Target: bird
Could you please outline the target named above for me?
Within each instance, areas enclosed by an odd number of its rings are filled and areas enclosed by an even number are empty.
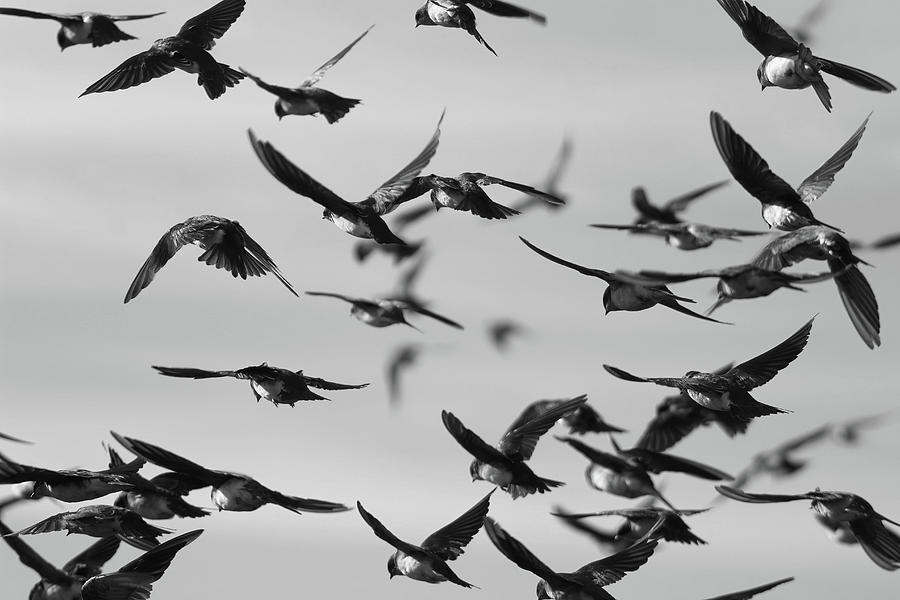
[[[870,503],[858,495],[846,492],[817,490],[798,494],[753,494],[728,486],[720,485],[715,487],[719,493],[731,499],[749,503],[777,503],[801,500],[810,500],[812,510],[831,522],[842,524],[849,529],[870,559],[881,568],[887,570],[900,570],[900,537],[884,525],[884,521],[900,527],[900,524],[876,512]]]
[[[830,90],[819,72],[836,76],[852,84],[869,90],[887,93],[895,91],[896,87],[884,79],[866,71],[814,55],[808,47],[794,39],[782,26],[754,6],[743,0],[717,0],[719,4],[740,28],[745,39],[765,57],[757,69],[757,77],[762,89],[773,86],[785,89],[804,89],[812,86],[822,104],[829,113],[832,109]]]
[[[253,511],[266,504],[273,503],[299,515],[301,511],[329,513],[348,511],[352,509],[342,504],[321,500],[288,496],[265,486],[249,476],[231,472],[211,470],[160,447],[134,438],[122,436],[114,432],[110,432],[114,439],[130,451],[151,463],[179,474],[187,475],[194,481],[197,488],[211,486],[211,499],[220,511]]]
[[[228,377],[249,380],[251,390],[257,402],[264,399],[276,405],[287,404],[293,408],[297,402],[328,399],[312,391],[310,387],[328,390],[343,390],[364,388],[370,384],[343,384],[304,375],[302,370],[295,372],[284,368],[268,366],[264,361],[261,365],[246,367],[232,371],[210,371],[201,369],[152,366],[160,374],[173,377],[202,379]]]
[[[520,236],[520,240],[533,251],[551,261],[592,277],[600,278],[608,284],[602,300],[605,313],[617,311],[639,311],[648,309],[658,304],[695,318],[718,323],[722,322],[696,313],[681,305],[678,301],[689,302],[695,302],[693,300],[675,295],[664,286],[649,286],[634,283],[625,279],[620,272],[610,272],[578,265],[551,254],[535,246]]]
[[[807,226],[785,234],[770,242],[752,259],[751,264],[770,270],[780,270],[806,259],[825,260],[832,274],[842,302],[851,322],[862,340],[871,350],[880,345],[880,318],[877,300],[868,281],[859,269],[858,264],[869,264],[854,254],[848,240],[836,231],[824,226]]]
[[[531,194],[524,194],[522,198],[510,207],[520,212],[525,212],[536,206],[543,206],[555,211],[560,209],[568,204],[568,196],[559,190],[559,183],[571,160],[573,145],[571,138],[566,136],[563,141],[552,165],[542,182],[536,187],[556,198],[562,200],[562,204],[549,203],[539,196]]]
[[[636,225],[602,224],[591,224],[590,227],[605,229],[620,230],[663,237],[667,244],[681,250],[689,251],[709,247],[716,241],[720,239],[739,241],[741,237],[765,235],[767,232],[754,231],[710,226],[696,223],[686,223],[668,224],[652,222]]]
[[[208,97],[212,100],[224,94],[227,88],[235,86],[244,78],[244,74],[216,61],[209,52],[215,44],[215,40],[222,37],[244,10],[245,0],[223,0],[212,7],[185,22],[176,35],[156,40],[148,50],[132,56],[99,80],[87,87],[80,97],[93,93],[116,91],[133,87],[170,73],[176,69],[198,75],[198,85],[203,86]]]
[[[682,517],[703,513],[710,509],[690,510],[675,510],[651,506],[637,508],[619,509],[585,513],[576,513],[556,512],[550,513],[565,520],[572,520],[576,521],[594,516],[616,516],[623,517],[625,521],[616,533],[615,538],[623,537],[629,540],[636,540],[647,534],[653,527],[658,526],[656,531],[661,540],[692,545],[703,545],[708,543],[693,533]]]
[[[345,98],[316,86],[329,69],[338,63],[373,27],[370,27],[340,52],[318,68],[296,88],[290,88],[269,84],[242,68],[239,70],[264,90],[277,96],[274,109],[279,120],[288,115],[311,115],[322,114],[330,125],[344,117],[354,107],[361,102],[359,99]]]
[[[655,205],[649,201],[645,188],[640,186],[633,188],[631,195],[631,202],[638,215],[633,222],[633,226],[654,223],[674,225],[684,222],[678,215],[683,212],[696,200],[728,184],[727,179],[708,184],[680,195],[667,201],[661,205]]]
[[[615,600],[604,587],[620,580],[628,573],[634,571],[647,562],[657,546],[659,540],[654,537],[646,537],[623,551],[589,563],[571,573],[557,573],[539,559],[518,540],[512,536],[490,517],[485,517],[484,524],[485,531],[497,549],[511,561],[522,569],[531,572],[540,578],[536,590],[538,600],[548,599],[561,600]]]
[[[763,592],[768,591],[780,585],[794,580],[794,577],[788,577],[752,588],[729,593],[711,598],[706,600],[747,600]]]
[[[455,177],[445,177],[432,174],[414,178],[398,202],[405,202],[430,192],[430,197],[436,211],[443,207],[459,211],[467,211],[477,216],[487,219],[504,219],[519,214],[518,210],[493,202],[481,186],[496,184],[539,198],[552,205],[564,205],[565,200],[527,185],[499,178],[479,172],[465,172]]]
[[[570,433],[574,434],[597,433],[621,433],[625,430],[607,423],[593,407],[585,403],[578,406],[560,418],[569,428]],[[562,404],[566,403],[569,399],[546,399],[535,401],[528,405],[519,417],[521,421],[529,420],[557,407]]]
[[[857,240],[850,240],[850,246],[852,250],[886,250],[900,245],[900,232],[889,234],[882,236],[871,242],[865,242]]]
[[[274,274],[294,296],[299,297],[292,285],[287,281],[266,251],[250,236],[239,222],[211,215],[193,216],[171,227],[160,239],[136,275],[127,292],[123,302],[128,303],[150,284],[159,270],[185,245],[194,244],[206,251],[198,257],[198,261],[230,271],[233,277],[263,276],[268,273]]]
[[[375,299],[356,298],[329,292],[306,291],[306,295],[335,298],[352,304],[351,315],[360,321],[373,327],[381,328],[396,324],[402,324],[417,329],[405,319],[405,311],[409,310],[432,318],[449,326],[459,329],[463,329],[462,325],[448,318],[434,312],[417,303],[408,300],[391,298]]]
[[[492,446],[466,427],[453,413],[443,410],[441,414],[445,428],[464,449],[474,457],[469,469],[472,480],[484,480],[496,485],[516,499],[532,494],[549,492],[553,488],[565,485],[561,482],[540,477],[525,463],[531,458],[539,438],[551,428],[560,418],[587,401],[587,396],[581,395],[538,415],[531,415],[527,411],[518,417],[505,432],[496,446]]]
[[[252,130],[248,130],[251,146],[261,162],[274,178],[299,195],[307,197],[324,207],[323,219],[330,220],[340,229],[357,238],[371,239],[380,244],[407,244],[389,229],[382,216],[397,208],[398,202],[412,181],[430,161],[437,149],[440,137],[440,126],[444,116],[443,112],[434,133],[425,147],[410,163],[361,201],[349,202],[341,198],[292,163],[268,142],[258,140]]]
[[[644,496],[653,496],[674,512],[678,510],[666,499],[655,485],[649,473],[679,472],[703,479],[715,481],[732,480],[730,475],[716,468],[674,455],[637,448],[623,451],[611,437],[615,454],[601,451],[571,437],[556,437],[560,441],[566,443],[590,461],[584,475],[589,486],[597,490],[628,498],[634,498]]]
[[[559,506],[555,506],[551,514],[557,517],[565,526],[589,538],[605,552],[617,553],[631,546],[638,539],[630,537],[630,529],[624,521],[621,528],[614,530],[604,530],[589,524],[583,519],[568,518],[573,514]]]
[[[424,240],[416,242],[408,242],[404,245],[392,244],[380,244],[371,240],[364,239],[356,241],[353,247],[353,255],[357,262],[363,263],[374,253],[381,253],[392,258],[393,262],[395,266],[417,255],[424,248],[425,244]],[[400,233],[399,228],[395,225],[394,230]]]
[[[419,546],[399,539],[357,501],[357,509],[362,518],[372,529],[376,536],[394,547],[396,551],[390,556],[387,565],[389,577],[404,576],[414,580],[435,584],[448,581],[466,588],[476,587],[460,578],[446,562],[454,560],[464,553],[464,549],[481,528],[489,509],[489,501],[496,488],[477,503],[453,521],[428,536]]]
[[[121,30],[115,22],[152,18],[166,13],[160,12],[149,14],[127,15],[113,15],[95,12],[69,13],[65,14],[55,13],[47,13],[15,8],[0,8],[0,15],[18,16],[39,19],[53,20],[59,23],[60,28],[57,34],[57,42],[61,51],[72,46],[82,44],[90,44],[94,47],[100,47],[115,42],[137,39]]]
[[[470,4],[497,16],[523,18],[527,18],[543,25],[546,24],[546,17],[542,15],[520,7],[498,0],[426,0],[425,4],[416,10],[415,17],[416,26],[439,26],[451,28],[461,28],[471,35],[496,56],[496,52],[484,39],[476,28],[476,18],[474,13],[468,5]]]
[[[59,513],[21,530],[3,536],[31,535],[65,530],[67,535],[75,533],[102,538],[115,535],[124,542],[143,550],[148,550],[160,544],[157,537],[171,533],[171,531],[150,525],[137,514],[129,509],[106,505],[89,505],[73,511]]]
[[[505,352],[509,347],[512,339],[522,336],[525,336],[528,332],[527,328],[521,324],[511,319],[500,319],[491,322],[488,326],[487,331],[488,337],[494,347],[501,352]]]
[[[422,348],[420,344],[403,344],[395,349],[389,357],[386,369],[389,401],[393,407],[398,405],[401,399],[401,395],[400,382],[401,374],[413,366],[417,361],[422,352]]]
[[[739,472],[729,486],[743,490],[751,481],[764,474],[769,474],[776,477],[784,477],[792,475],[802,470],[808,462],[794,458],[793,453],[828,438],[831,428],[831,424],[825,424],[791,438],[769,449],[763,450],[754,454],[749,464]]]
[[[836,176],[850,158],[858,145],[866,129],[871,113],[849,139],[830,157],[801,183],[796,190],[780,177],[772,172],[768,164],[731,126],[719,113],[711,111],[710,118],[713,139],[722,158],[729,170],[740,185],[760,202],[762,217],[769,226],[783,231],[790,231],[811,225],[822,225],[840,232],[840,229],[818,220],[813,214],[808,205],[825,193],[833,183]]]
[[[797,357],[807,344],[814,317],[780,344],[720,374],[689,371],[681,378],[645,378],[636,376],[604,363],[603,368],[613,376],[627,381],[653,383],[682,390],[695,402],[707,409],[730,412],[735,419],[748,423],[754,418],[788,411],[758,402],[750,395],[750,391],[768,382]]]

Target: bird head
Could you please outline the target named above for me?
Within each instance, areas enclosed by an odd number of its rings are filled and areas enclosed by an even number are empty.
[[[423,6],[416,10],[415,19],[416,27],[421,26],[419,25],[429,24],[430,20],[427,13],[427,6]]]
[[[609,314],[611,312],[619,310],[618,306],[614,302],[611,295],[611,288],[607,287],[603,294],[602,301],[605,312],[605,314]]]
[[[540,580],[537,585],[536,590],[536,596],[538,600],[550,600],[552,597],[548,592],[546,588],[548,586],[544,580]]]
[[[765,70],[766,63],[768,59],[765,59],[759,66],[757,70],[757,74],[758,80],[761,86],[761,91],[764,91],[766,87],[773,85],[768,79],[766,75]]]
[[[473,481],[481,479],[479,472],[479,465],[477,460],[473,460],[470,465],[469,470],[470,475]]]
[[[323,216],[322,218],[326,220],[332,220],[333,222],[334,213],[328,209],[323,210]]]
[[[63,29],[60,29],[57,35],[57,40],[60,47],[61,52],[67,48],[76,44],[66,37]]]
[[[15,492],[17,496],[21,498],[36,499],[41,498],[47,495],[47,491],[46,484],[32,481],[30,482],[24,482],[15,486]]]
[[[395,555],[391,555],[387,563],[387,568],[389,575],[389,579],[391,579],[395,576],[402,574],[397,565]]]
[[[275,113],[280,121],[287,113],[282,106],[280,99],[275,101],[274,108]]]

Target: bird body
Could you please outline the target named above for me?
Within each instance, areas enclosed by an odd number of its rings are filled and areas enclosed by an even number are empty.
[[[480,9],[498,16],[511,17],[525,17],[542,24],[546,24],[546,18],[542,15],[520,7],[498,0],[426,0],[425,4],[416,10],[415,17],[416,26],[437,26],[462,29],[467,32],[494,54],[498,54],[494,50],[484,39],[476,28],[476,17],[469,4],[476,6]]]
[[[61,51],[74,45],[85,44],[90,44],[94,47],[100,47],[115,42],[134,39],[136,38],[124,32],[115,23],[119,21],[145,19],[164,14],[163,12],[137,15],[112,15],[90,11],[68,14],[46,13],[22,9],[10,8],[0,8],[0,15],[19,16],[40,19],[55,20],[61,25],[56,37]]]

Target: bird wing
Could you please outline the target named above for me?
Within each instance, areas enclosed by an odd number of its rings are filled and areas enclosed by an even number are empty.
[[[741,29],[745,39],[752,45],[764,56],[772,56],[796,50],[799,44],[795,39],[776,22],[754,6],[742,0],[718,0],[720,5]]]
[[[155,13],[148,14],[126,15],[103,15],[107,18],[112,21],[125,21],[134,20],[145,19],[161,15],[166,14],[165,12],[159,12]]]
[[[670,408],[671,402],[667,398],[661,403],[662,411],[659,406],[655,414],[634,446],[641,448],[662,452],[673,446],[700,426],[709,420],[700,406],[691,400],[685,400],[679,393],[678,397],[680,404],[675,410]]]
[[[622,551],[607,557],[587,564],[570,575],[602,587],[619,581],[628,573],[636,570],[646,563],[655,550],[659,540],[655,538],[650,539],[645,538]]]
[[[33,442],[31,442],[14,437],[7,434],[1,433],[0,434],[0,439],[4,439],[4,440],[27,444],[31,444]]]
[[[574,449],[585,457],[590,461],[603,467],[619,473],[632,468],[628,461],[618,456],[598,450],[572,437],[557,437],[558,440],[568,444]]]
[[[482,174],[475,182],[479,185],[488,185],[497,184],[533,196],[540,198],[552,205],[560,206],[565,204],[565,200],[553,194],[539,190],[531,186],[506,180],[488,175]]]
[[[464,548],[472,539],[483,525],[484,519],[488,512],[490,497],[496,491],[496,487],[477,503],[456,519],[428,536],[422,543],[422,548],[438,556],[444,560],[453,560],[464,552]]]
[[[4,523],[0,520],[0,535],[10,547],[17,555],[22,563],[33,570],[44,580],[62,586],[71,582],[71,577],[64,571],[58,569],[47,561],[17,535],[13,535],[13,531]]]
[[[368,386],[370,383],[358,384],[344,384],[330,381],[320,378],[310,377],[302,374],[302,372],[298,372],[307,386],[319,389],[330,390],[338,390],[361,389]]]
[[[372,25],[353,41],[336,55],[330,59],[318,68],[308,77],[301,83],[299,87],[308,87],[313,86],[320,81],[327,71],[339,62],[361,39],[367,35],[374,25]]]
[[[110,72],[86,88],[78,97],[93,93],[97,93],[115,91],[125,89],[145,83],[174,71],[177,63],[164,53],[154,47],[130,57]]]
[[[528,18],[542,24],[546,24],[546,16],[500,0],[469,0],[467,3],[477,7],[484,11],[497,16],[521,18]]]
[[[83,576],[85,572],[84,569],[87,568],[92,576],[100,573],[104,564],[114,556],[120,545],[120,539],[115,536],[108,536],[99,540],[77,555],[67,562],[63,567],[64,572],[70,574],[74,574],[77,569],[79,575]]]
[[[361,306],[370,309],[378,309],[378,303],[369,300],[358,298],[353,298],[339,294],[326,292],[307,291],[305,294],[313,296],[329,297],[339,299],[352,304]]]
[[[264,90],[280,97],[290,97],[296,94],[292,89],[286,87],[269,84],[261,79],[242,68],[239,68],[240,72],[249,78],[261,88]]]
[[[558,264],[562,265],[586,275],[600,278],[608,282],[614,279],[613,274],[602,270],[585,267],[568,261],[551,254],[533,245],[520,235],[519,239],[527,246],[535,252],[547,259]]]
[[[654,383],[661,386],[682,389],[686,387],[688,382],[683,378],[643,378],[629,373],[621,369],[609,365],[603,364],[603,368],[613,376],[626,381]]]
[[[209,378],[232,377],[243,379],[250,378],[245,374],[234,371],[211,371],[194,368],[177,368],[152,365],[151,367],[163,375],[182,378],[204,379]]]
[[[443,410],[441,414],[443,423],[447,430],[462,447],[474,457],[479,460],[486,463],[507,465],[510,462],[508,457],[487,443],[476,434],[464,426],[461,421],[450,412]]]
[[[676,214],[682,212],[695,200],[729,183],[727,179],[706,185],[678,196],[666,202],[663,206],[663,210]]]
[[[587,402],[586,394],[561,403],[539,414],[528,414],[527,410],[515,420],[501,438],[498,447],[501,452],[508,456],[528,460],[532,456],[539,438],[547,432],[559,420]]]
[[[216,39],[221,38],[224,34],[243,12],[246,0],[223,0],[212,7],[186,21],[178,32],[177,36],[197,45],[208,51],[214,46]]]
[[[667,471],[684,473],[708,480],[733,480],[732,476],[716,468],[685,458],[665,453],[636,448],[622,452],[623,455],[636,460],[647,470],[656,473]]]
[[[73,478],[84,477],[92,477],[97,474],[85,471],[75,471],[59,472],[54,470],[20,464],[0,455],[0,484],[11,484],[35,481],[39,481],[53,484],[69,481]]]
[[[783,342],[761,354],[730,369],[725,375],[743,389],[751,390],[766,383],[795,359],[804,348],[808,341],[814,317]]]
[[[861,125],[847,141],[829,158],[817,169],[803,181],[797,189],[804,202],[809,203],[819,198],[833,183],[836,175],[844,166],[850,158],[860,142],[872,113],[870,113]]]
[[[149,574],[132,572],[117,572],[95,576],[89,579],[82,586],[81,595],[83,600],[147,600],[151,595],[153,578]]]
[[[485,531],[497,549],[505,556],[519,567],[532,573],[545,580],[552,585],[562,579],[551,569],[526,548],[523,544],[509,534],[495,521],[489,517],[484,517],[484,524]]]
[[[54,20],[61,23],[72,22],[81,22],[81,15],[47,13],[15,8],[0,8],[0,15],[18,16],[39,19],[45,19]]]
[[[837,286],[841,300],[851,321],[864,343],[870,348],[880,345],[880,319],[878,305],[873,291],[868,281],[856,265],[847,268],[841,261],[829,260],[829,266],[834,274],[834,281]]]
[[[900,569],[900,536],[888,529],[879,518],[874,516],[868,518],[856,519],[849,521],[848,526],[869,558],[880,567],[887,570],[895,570]]]
[[[213,471],[158,446],[133,438],[122,436],[111,430],[111,436],[124,447],[136,455],[160,467],[179,473],[184,473],[205,482],[209,485],[216,485],[228,479],[231,475]]]
[[[413,557],[422,557],[426,555],[422,548],[401,540],[389,530],[375,517],[372,514],[365,510],[361,503],[357,500],[357,509],[364,521],[368,524],[375,534],[375,535],[395,548]]]
[[[769,590],[780,585],[794,580],[793,576],[786,578],[752,588],[734,592],[708,599],[706,600],[748,600],[758,594]]]
[[[140,269],[131,284],[126,294],[124,302],[126,303],[135,297],[152,282],[156,274],[185,244],[192,242],[188,235],[190,225],[186,222],[174,226],[161,237]]]
[[[750,265],[773,271],[779,271],[799,261],[794,259],[790,254],[797,247],[816,241],[821,228],[820,226],[808,226],[784,234],[776,238],[764,247],[751,261]]]
[[[406,300],[393,300],[393,302],[397,303],[404,309],[408,309],[418,313],[432,318],[449,326],[459,329],[465,329],[462,325],[457,322],[427,309],[419,303]]]
[[[642,270],[635,273],[623,271],[617,272],[621,279],[637,285],[650,286],[658,286],[689,281],[702,278],[706,278],[721,277],[729,269],[712,269],[691,273],[669,273],[661,271],[649,270]]]
[[[343,504],[324,500],[309,498],[303,498],[284,494],[280,492],[266,487],[254,480],[248,478],[247,485],[251,492],[265,499],[266,502],[273,503],[298,514],[305,512],[324,513],[345,512],[353,509]]]
[[[731,499],[747,503],[778,503],[789,502],[798,500],[811,499],[811,493],[790,495],[774,494],[757,494],[751,493],[725,485],[718,485],[714,487],[719,493]]]

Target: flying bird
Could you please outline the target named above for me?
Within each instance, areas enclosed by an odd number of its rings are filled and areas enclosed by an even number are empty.
[[[220,511],[253,511],[266,504],[272,503],[299,514],[303,511],[329,513],[352,510],[345,505],[327,501],[289,496],[268,488],[249,476],[231,472],[211,470],[160,447],[137,439],[126,437],[111,431],[112,436],[123,446],[136,455],[158,466],[189,477],[196,482],[195,487],[211,486],[211,499]]]
[[[730,412],[734,418],[749,424],[752,418],[787,412],[781,409],[758,402],[751,396],[750,391],[768,382],[797,357],[807,344],[813,322],[813,318],[791,336],[773,348],[738,365],[721,374],[689,371],[681,378],[645,378],[636,376],[615,367],[604,364],[604,369],[617,378],[634,382],[644,382],[682,390],[695,402],[707,409]]]
[[[257,402],[262,398],[276,405],[286,404],[292,407],[298,402],[316,400],[330,400],[308,389],[311,387],[328,390],[337,390],[360,389],[369,385],[368,383],[360,384],[343,384],[304,375],[302,370],[296,371],[268,366],[265,362],[257,366],[250,366],[233,371],[211,371],[200,369],[151,366],[162,375],[174,377],[200,379],[228,377],[249,380],[251,390]]]
[[[656,548],[659,539],[653,537],[645,538],[623,551],[585,565],[571,573],[559,573],[554,571],[539,559],[518,540],[505,531],[498,523],[489,517],[485,517],[484,524],[485,531],[497,549],[517,566],[540,577],[536,590],[538,599],[575,600],[615,600],[604,587],[620,580],[628,573],[636,570],[645,564]]]
[[[421,345],[417,344],[404,344],[394,350],[388,360],[387,367],[387,380],[389,400],[392,405],[396,406],[400,401],[401,397],[400,380],[402,374],[410,368],[415,365],[422,351]]]
[[[535,246],[520,236],[521,241],[536,253],[551,261],[592,277],[596,277],[606,282],[608,286],[604,292],[602,302],[606,314],[615,311],[639,311],[648,309],[658,304],[695,318],[718,323],[722,322],[696,313],[679,304],[679,301],[688,302],[694,302],[693,300],[675,295],[664,286],[651,286],[635,283],[631,280],[627,279],[619,272],[610,272],[578,265],[551,254]]]
[[[656,205],[650,202],[645,189],[640,186],[633,188],[631,196],[632,205],[638,214],[633,223],[635,225],[641,225],[653,223],[676,225],[683,222],[679,215],[687,209],[694,201],[727,184],[728,180],[712,183],[690,191],[665,202],[661,205]]]
[[[695,223],[686,223],[668,224],[651,222],[642,224],[629,225],[607,224],[591,224],[590,226],[596,228],[628,231],[633,233],[637,233],[657,236],[665,238],[667,244],[681,250],[689,251],[709,247],[716,241],[720,239],[738,241],[743,237],[764,235],[768,232],[752,231],[739,229],[716,227]]]
[[[457,558],[464,553],[464,549],[481,528],[489,508],[489,502],[495,488],[476,504],[456,519],[428,536],[419,546],[399,539],[357,501],[357,508],[364,521],[371,527],[375,535],[396,549],[389,559],[387,565],[390,579],[398,575],[433,584],[449,581],[466,588],[476,587],[457,576],[447,563]]]
[[[826,110],[830,112],[832,107],[830,91],[820,72],[836,76],[852,84],[869,90],[888,93],[896,90],[895,86],[882,78],[857,68],[813,55],[809,48],[797,41],[774,20],[744,0],[718,0],[719,4],[740,28],[745,39],[765,57],[757,70],[757,77],[762,89],[772,86],[788,89],[804,89],[812,86]]]
[[[708,600],[747,600],[759,594],[770,590],[780,585],[794,580],[794,577],[788,577],[752,588],[733,592],[707,599]]]
[[[621,433],[626,431],[606,422],[594,408],[585,403],[579,405],[560,418],[569,428],[570,433],[574,434],[597,433]],[[518,420],[524,421],[532,419],[567,402],[569,399],[546,399],[533,402],[525,408]]]
[[[876,512],[870,503],[858,495],[844,492],[815,490],[811,492],[790,495],[772,494],[753,494],[728,486],[719,485],[715,488],[726,497],[743,502],[752,503],[777,503],[801,500],[810,500],[812,509],[830,522],[842,524],[846,526],[872,561],[884,570],[900,570],[900,537],[884,525],[884,521],[900,527],[900,524]]]
[[[655,527],[657,535],[663,540],[678,543],[693,545],[700,545],[708,543],[694,534],[682,517],[689,516],[705,512],[710,509],[690,510],[674,510],[651,506],[637,508],[619,509],[585,513],[577,513],[555,512],[551,514],[563,519],[576,521],[587,518],[599,516],[621,516],[625,520],[614,538],[623,538],[633,540],[643,537]]]
[[[0,484],[9,484],[30,483],[29,489],[20,491],[24,496],[34,499],[48,497],[67,502],[78,502],[95,499],[120,491],[134,489],[138,481],[133,477],[144,464],[144,460],[138,460],[103,471],[92,471],[84,469],[55,470],[20,464],[0,456]]]
[[[407,244],[389,229],[382,216],[395,209],[412,181],[430,161],[437,149],[440,137],[440,127],[443,117],[443,112],[435,131],[425,148],[407,165],[363,200],[358,202],[349,202],[341,198],[292,163],[268,142],[258,140],[253,132],[248,130],[251,146],[264,167],[281,183],[299,195],[307,197],[324,207],[323,219],[332,221],[338,228],[355,237],[372,240],[381,244]]]
[[[351,315],[365,324],[379,328],[397,324],[404,324],[415,329],[415,327],[406,320],[405,311],[409,310],[432,318],[454,328],[463,329],[462,325],[448,318],[427,309],[422,305],[408,300],[389,298],[371,300],[362,298],[354,298],[335,293],[307,291],[306,295],[327,297],[339,299],[351,304]]]
[[[274,274],[293,295],[298,296],[297,292],[281,273],[269,255],[246,231],[240,223],[229,219],[210,215],[194,216],[173,226],[160,239],[136,275],[127,292],[124,300],[125,304],[135,297],[152,282],[157,272],[185,245],[194,244],[206,251],[197,260],[213,266],[230,271],[233,277],[263,276],[268,273]]]
[[[513,338],[526,335],[527,329],[519,323],[510,319],[500,319],[490,323],[487,329],[488,336],[493,346],[500,352],[505,352],[508,348]]]
[[[15,8],[0,8],[0,15],[6,15],[58,21],[60,28],[56,36],[61,52],[71,46],[82,44],[90,44],[94,47],[99,47],[115,42],[138,39],[120,30],[115,22],[152,18],[166,13],[162,12],[149,14],[129,15],[112,15],[94,12],[86,12],[66,14],[54,13],[47,13]]]
[[[510,208],[524,212],[538,205],[546,207],[552,210],[559,210],[569,202],[567,196],[559,190],[559,183],[571,160],[573,145],[571,137],[565,137],[553,163],[545,178],[537,187],[554,197],[563,201],[560,205],[548,202],[539,196],[531,194],[526,194]]]
[[[859,263],[868,264],[853,253],[849,241],[837,232],[827,227],[819,226],[807,226],[778,237],[763,248],[751,262],[755,266],[770,270],[780,270],[806,259],[827,261],[842,302],[851,321],[864,343],[870,348],[880,346],[880,318],[877,300],[868,281],[858,268]]]
[[[423,6],[417,9],[415,16],[416,27],[421,25],[428,26],[438,26],[463,29],[494,54],[497,55],[496,51],[485,41],[476,28],[476,17],[469,4],[477,7],[484,11],[498,16],[522,18],[527,18],[543,25],[546,24],[546,17],[526,9],[498,0],[427,0]]]
[[[586,402],[587,396],[581,395],[538,415],[534,415],[526,411],[511,424],[496,446],[492,446],[466,427],[453,413],[442,410],[442,420],[446,429],[463,448],[474,457],[469,469],[472,480],[484,480],[493,483],[511,495],[514,499],[532,494],[549,492],[552,488],[562,486],[563,482],[543,478],[536,475],[526,463],[531,458],[540,437],[544,434],[562,417]]]
[[[853,154],[865,131],[871,113],[849,139],[830,157],[801,183],[796,190],[780,177],[772,172],[768,164],[731,126],[719,113],[712,111],[709,116],[714,141],[723,160],[731,173],[744,189],[759,201],[763,218],[769,226],[785,231],[790,231],[811,225],[822,225],[840,232],[840,230],[817,219],[809,207],[811,203],[825,193],[833,183],[836,176]]]
[[[273,108],[280,121],[285,115],[311,115],[322,114],[329,123],[335,123],[349,112],[353,107],[360,103],[360,99],[345,98],[316,86],[330,68],[337,64],[373,27],[370,27],[340,52],[318,68],[296,88],[290,88],[269,84],[241,68],[241,72],[252,80],[262,89],[278,97]]]
[[[94,93],[116,91],[139,85],[172,72],[177,68],[185,72],[198,75],[198,85],[202,85],[209,99],[216,99],[244,78],[244,74],[216,61],[209,52],[215,44],[215,40],[221,37],[244,11],[245,0],[223,0],[212,7],[185,22],[176,35],[156,40],[149,50],[137,54],[126,60],[112,71],[88,87],[80,96]]]

